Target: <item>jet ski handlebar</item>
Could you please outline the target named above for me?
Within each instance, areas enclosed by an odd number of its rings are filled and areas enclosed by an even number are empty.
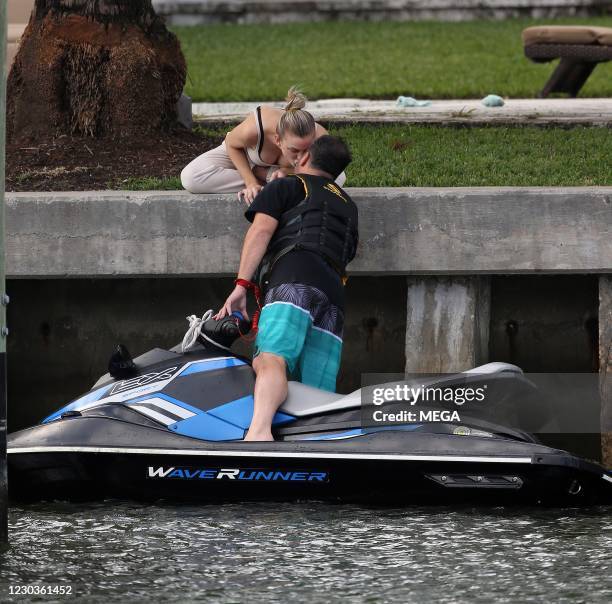
[[[195,346],[198,342],[206,347],[212,347],[221,348],[229,351],[232,344],[240,337],[249,333],[251,327],[251,323],[243,317],[242,313],[235,311],[230,315],[218,320],[213,319],[213,310],[208,310],[200,318],[195,315],[188,316],[189,328],[184,337],[181,346],[182,352],[186,352]]]

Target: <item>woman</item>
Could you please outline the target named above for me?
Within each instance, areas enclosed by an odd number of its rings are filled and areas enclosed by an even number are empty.
[[[316,123],[312,115],[303,109],[307,99],[295,86],[288,91],[284,110],[268,106],[260,106],[241,123],[229,132],[221,145],[199,156],[184,168],[181,174],[181,180],[184,188],[193,193],[222,193],[237,192],[249,205],[266,182],[292,173],[298,159],[310,146],[315,139],[328,133],[323,127]],[[336,181],[340,187],[345,183],[345,177],[343,172]]]

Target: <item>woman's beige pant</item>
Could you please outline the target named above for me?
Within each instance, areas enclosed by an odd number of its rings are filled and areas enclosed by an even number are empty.
[[[184,168],[181,173],[182,186],[191,193],[234,193],[243,189],[245,185],[242,177],[227,154],[225,141],[221,145],[197,157]],[[339,186],[343,186],[346,178],[343,172],[335,181]],[[249,163],[252,169],[255,164],[249,159]],[[273,166],[276,170],[279,166]]]
[[[210,150],[194,159],[181,171],[181,181],[184,188],[191,193],[231,193],[240,191],[245,185],[242,177],[227,154],[225,141],[220,146]],[[254,166],[253,162],[249,160],[250,167]]]

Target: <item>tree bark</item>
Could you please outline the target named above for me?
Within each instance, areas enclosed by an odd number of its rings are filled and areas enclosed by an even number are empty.
[[[162,19],[156,15],[150,0],[37,0],[8,79],[7,130],[9,137],[72,134],[101,137],[139,136],[169,128],[176,123],[176,106],[185,85],[186,65],[176,36],[167,30]]]

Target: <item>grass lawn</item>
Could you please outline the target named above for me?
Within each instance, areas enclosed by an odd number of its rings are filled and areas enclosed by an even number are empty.
[[[330,128],[331,133],[344,137],[352,149],[354,160],[347,170],[347,187],[395,187],[400,186],[423,187],[495,186],[577,186],[612,185],[612,173],[609,159],[612,155],[612,137],[609,129],[580,127],[567,129],[534,127],[456,127],[389,125],[340,125]],[[160,180],[155,178],[135,180],[123,184],[118,188],[141,189],[181,189],[181,184],[178,178]],[[223,136],[228,128],[206,129],[207,134]]]
[[[506,97],[535,97],[554,68],[554,63],[536,64],[524,57],[521,36],[522,28],[538,24],[587,24],[612,27],[612,16],[583,19],[486,21],[453,23],[429,22],[383,23],[349,22],[267,25],[218,25],[172,28],[179,36],[188,64],[187,92],[196,101],[280,100],[291,84],[300,83],[309,98],[351,97],[366,98],[394,98],[401,94],[423,98],[480,98],[491,92]],[[612,62],[598,66],[581,92],[581,96],[612,96]]]

